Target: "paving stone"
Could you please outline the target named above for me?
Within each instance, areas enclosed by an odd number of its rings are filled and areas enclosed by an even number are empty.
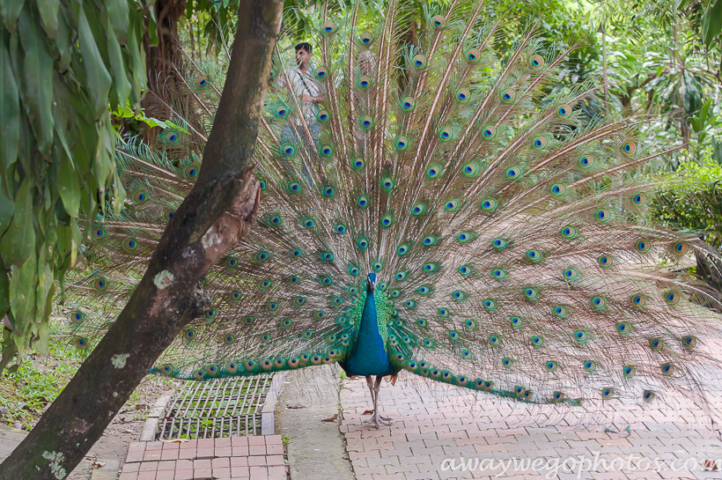
[[[452,394],[453,387],[445,385],[428,385],[425,380],[413,377],[397,382],[393,388],[393,396],[382,393],[381,410],[394,416],[393,424],[377,431],[361,423],[365,418],[360,415],[371,403],[364,379],[346,381],[339,397],[346,416],[339,429],[344,433],[350,458],[358,480],[374,480],[404,475],[405,480],[460,478],[494,479],[501,469],[460,472],[441,471],[441,466],[445,459],[492,459],[502,461],[540,460],[545,465],[560,464],[568,459],[589,461],[604,460],[608,466],[614,458],[624,459],[630,454],[666,462],[676,459],[722,457],[722,443],[698,416],[704,415],[681,400],[678,408],[667,400],[657,408],[620,405],[605,418],[600,414],[592,419],[586,411],[558,410],[553,405],[527,406],[504,399]],[[623,480],[677,478],[722,478],[720,472],[674,472],[669,469],[659,471],[605,471],[605,465],[600,463],[589,469],[571,472],[559,470],[557,479]],[[549,470],[537,471],[533,468],[515,470],[511,468],[506,472],[505,479],[541,480]],[[720,399],[715,399],[717,411],[722,411]]]

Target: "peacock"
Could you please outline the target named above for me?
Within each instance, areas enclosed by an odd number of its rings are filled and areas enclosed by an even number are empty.
[[[695,234],[657,227],[647,213],[658,180],[646,174],[645,166],[684,146],[659,144],[651,126],[653,115],[619,111],[602,101],[601,80],[558,86],[560,68],[575,46],[541,36],[536,24],[510,40],[480,2],[460,1],[423,5],[423,28],[409,32],[411,5],[395,0],[379,3],[360,1],[321,3],[306,17],[311,53],[306,69],[296,64],[294,33],[283,34],[277,45],[255,155],[255,175],[260,182],[260,209],[253,231],[201,280],[213,301],[213,308],[187,326],[149,373],[197,381],[233,376],[247,376],[336,363],[350,376],[365,376],[373,403],[372,424],[378,427],[390,421],[378,413],[381,381],[409,373],[472,391],[529,403],[563,404],[571,408],[614,407],[615,402],[651,404],[673,391],[701,400],[719,378],[720,364],[713,354],[722,328],[719,315],[705,305],[715,300],[702,283],[685,273],[701,246]],[[158,99],[151,110],[164,126],[151,145],[128,137],[117,149],[117,174],[128,194],[117,215],[111,205],[89,223],[88,239],[82,246],[82,265],[67,278],[60,331],[81,349],[90,349],[105,332],[137,284],[160,235],[203,168],[200,160],[224,83],[223,64],[188,57],[184,84]],[[292,88],[300,82],[319,96],[305,98]]]

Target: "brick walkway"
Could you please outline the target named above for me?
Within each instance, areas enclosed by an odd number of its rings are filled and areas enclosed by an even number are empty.
[[[550,478],[612,480],[639,479],[722,478],[722,443],[701,411],[689,407],[690,401],[638,407],[615,406],[597,413],[551,406],[529,406],[501,399],[483,398],[479,400],[459,389],[440,384],[430,385],[423,379],[408,376],[394,386],[384,382],[380,395],[381,412],[394,420],[391,426],[377,430],[361,423],[370,417],[361,415],[370,405],[370,396],[364,379],[347,380],[341,393],[344,421],[341,426],[357,480],[400,480],[460,478],[501,478],[527,480]],[[487,460],[486,468],[467,471],[441,470],[445,459],[457,460],[461,458]],[[612,463],[608,472],[599,464],[595,467],[576,463],[573,471],[553,468],[554,463],[582,457],[593,463],[596,454],[600,460],[611,462],[618,457],[616,468]],[[720,471],[703,471],[704,462],[709,459],[718,460]],[[529,462],[538,459],[535,464],[499,465],[498,461],[506,461],[514,458]],[[636,456],[631,468],[619,465],[632,454]],[[639,458],[660,462],[656,471]],[[498,463],[494,466],[487,463],[492,459]],[[670,465],[676,460],[676,471]]]
[[[221,480],[242,479],[263,480],[286,480],[287,474],[284,458],[284,448],[280,434],[269,436],[259,436],[193,440],[181,443],[161,442],[137,442],[130,445],[126,461],[119,480],[185,480],[216,479]]]

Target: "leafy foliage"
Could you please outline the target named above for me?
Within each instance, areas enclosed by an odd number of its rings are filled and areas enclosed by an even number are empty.
[[[680,169],[674,175],[675,182],[667,184],[658,191],[655,201],[653,212],[655,217],[665,224],[673,227],[698,231],[703,238],[711,245],[718,248],[722,247],[722,166],[718,164],[699,164],[695,162],[689,162],[682,165]]]
[[[3,365],[38,339],[41,352],[47,349],[48,321],[55,284],[75,262],[82,237],[81,218],[92,219],[98,207],[102,208],[108,203],[121,207],[125,193],[116,183],[114,152],[115,135],[108,106],[114,108],[138,105],[146,74],[140,40],[144,26],[142,0],[93,0],[82,2],[67,0],[19,0],[0,3],[0,101],[3,123],[0,147],[0,316],[6,316],[3,332]]]

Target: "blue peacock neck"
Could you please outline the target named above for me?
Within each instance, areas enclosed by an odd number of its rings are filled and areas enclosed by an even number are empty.
[[[350,354],[342,365],[347,374],[351,376],[356,375],[362,376],[373,375],[389,375],[397,373],[390,363],[384,340],[379,330],[377,313],[374,295],[376,280],[376,275],[372,273],[368,275],[367,294],[355,343]]]

